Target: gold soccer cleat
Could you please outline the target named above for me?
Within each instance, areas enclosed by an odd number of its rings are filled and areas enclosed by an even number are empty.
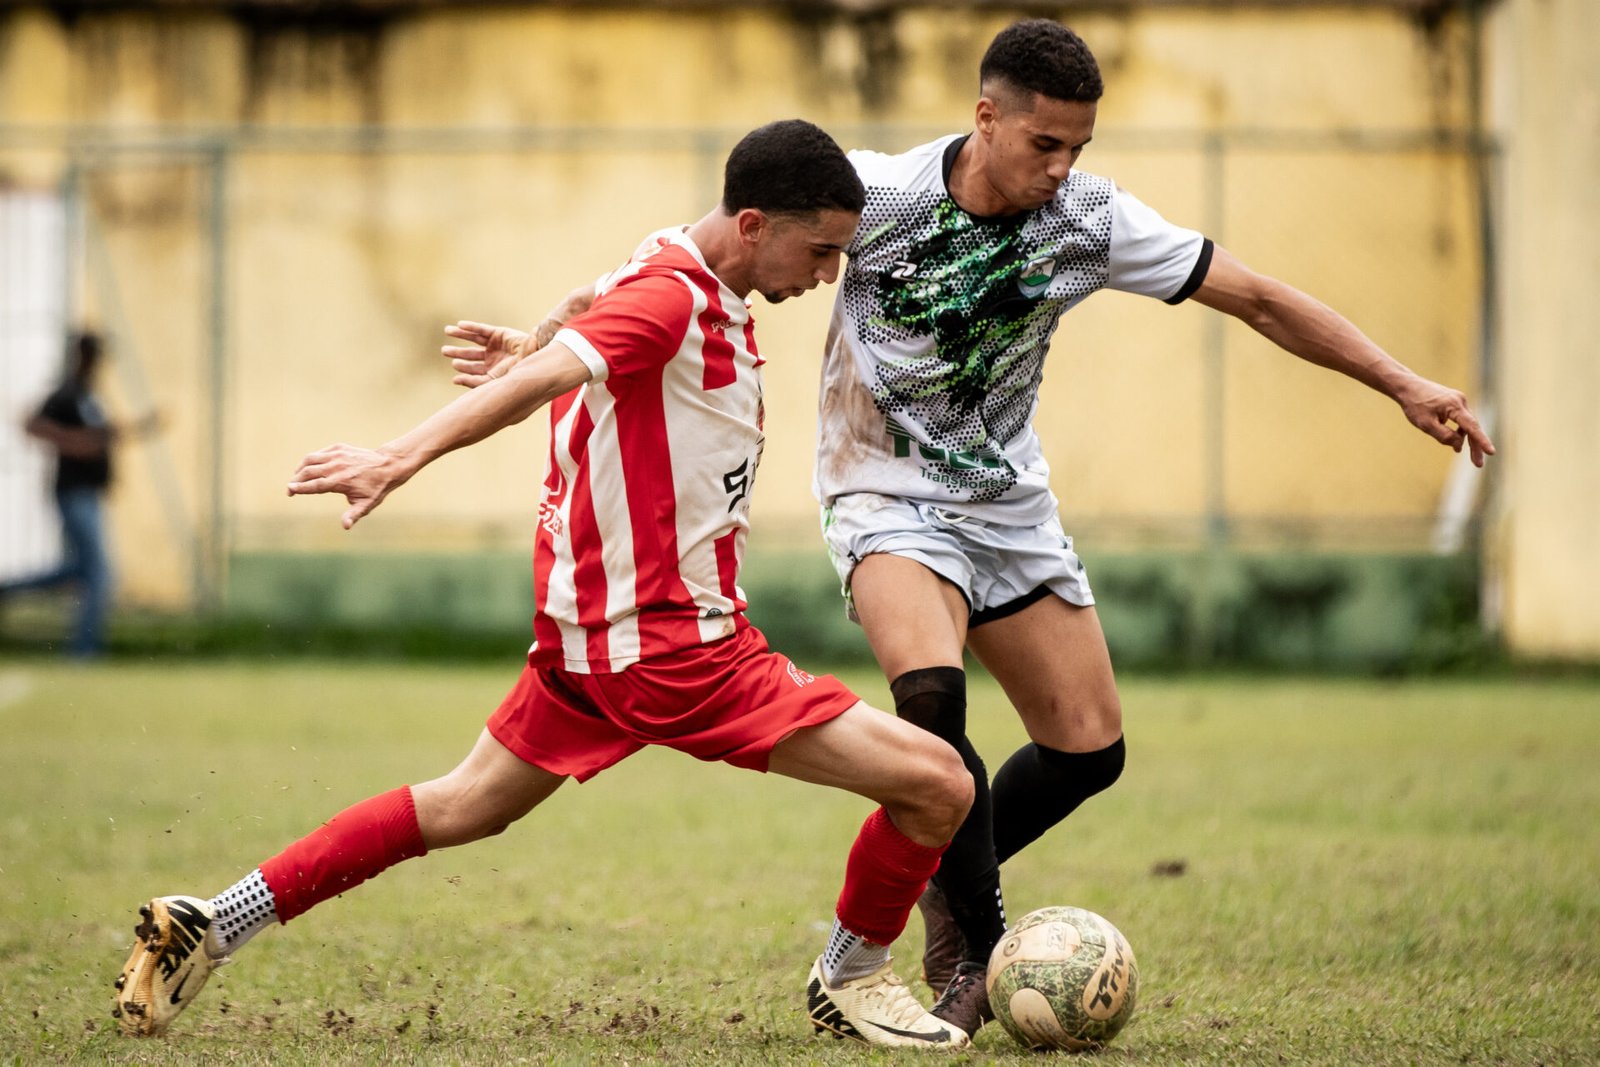
[[[960,1050],[971,1043],[963,1030],[928,1013],[893,972],[891,961],[870,975],[845,981],[837,988],[828,987],[822,971],[822,961],[819,956],[811,971],[807,992],[808,1012],[815,1030],[831,1032],[837,1039],[849,1038],[870,1045]]]
[[[138,940],[117,981],[114,1013],[122,1033],[129,1036],[160,1036],[202,989],[214,968],[229,961],[227,957],[215,957],[207,950],[207,935],[214,914],[210,902],[186,895],[156,898],[140,908],[141,922],[134,930]]]

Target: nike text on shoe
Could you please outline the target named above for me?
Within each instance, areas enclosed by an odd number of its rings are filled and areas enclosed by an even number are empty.
[[[135,929],[137,942],[116,983],[116,999],[113,1011],[122,1033],[131,1036],[160,1036],[202,989],[214,968],[229,960],[215,957],[207,949],[207,932],[214,916],[209,902],[186,895],[155,898],[140,908],[141,921]]]
[[[994,1018],[987,993],[985,964],[971,962],[962,962],[942,994],[930,1010],[931,1015],[965,1031],[969,1036],[975,1034],[980,1027]]]
[[[925,936],[925,949],[923,959],[923,979],[935,993],[946,990],[956,975],[958,965],[967,958],[967,947],[965,938],[955,920],[943,892],[930,881],[917,903],[924,924]]]
[[[842,982],[838,988],[829,987],[823,976],[820,956],[811,970],[807,991],[808,1012],[815,1030],[831,1032],[837,1039],[849,1038],[870,1045],[943,1049],[960,1049],[970,1045],[968,1035],[960,1029],[929,1014],[893,973],[891,961],[868,976]]]

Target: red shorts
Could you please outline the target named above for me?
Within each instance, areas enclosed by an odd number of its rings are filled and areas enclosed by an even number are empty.
[[[585,781],[650,744],[664,745],[706,761],[717,761],[765,772],[772,748],[796,730],[832,720],[860,700],[832,675],[814,677],[796,667],[788,658],[770,651],[763,634],[749,626],[732,637],[639,662],[618,673],[583,674],[556,668],[527,668],[487,724],[491,735],[520,759],[551,772]]]

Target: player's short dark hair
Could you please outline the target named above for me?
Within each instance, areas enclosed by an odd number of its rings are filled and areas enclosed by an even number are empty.
[[[1098,64],[1086,43],[1070,29],[1052,20],[1032,19],[1016,22],[1001,31],[991,43],[980,65],[980,86],[996,79],[1015,88],[1063,101],[1096,102],[1103,94],[1104,88]]]
[[[745,135],[729,154],[725,167],[722,207],[729,215],[750,207],[769,213],[810,213],[831,208],[859,213],[865,205],[865,190],[854,168],[835,140],[820,128],[804,120],[794,119],[772,122]]]

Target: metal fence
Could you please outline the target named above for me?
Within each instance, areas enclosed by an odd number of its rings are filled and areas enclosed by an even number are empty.
[[[715,200],[723,156],[742,131],[713,128],[320,129],[184,130],[0,126],[0,167],[54,173],[54,181],[0,201],[4,418],[13,424],[49,383],[38,367],[63,329],[84,319],[100,323],[117,343],[115,389],[124,412],[179,408],[182,430],[156,441],[124,475],[153,517],[141,526],[140,554],[172,560],[185,601],[207,609],[221,604],[230,559],[239,551],[321,546],[298,521],[259,511],[234,485],[261,452],[262,353],[314,342],[262,279],[273,271],[257,261],[262,232],[296,207],[273,201],[273,172],[317,159],[333,175],[369,164],[382,168],[393,199],[422,195],[438,175],[485,165],[551,169],[565,159],[578,177],[644,168],[672,175],[658,203],[616,207],[659,225]],[[1109,457],[1152,485],[1132,492],[1113,474],[1085,478],[1055,457],[1057,487],[1075,528],[1124,545],[1272,547],[1321,544],[1455,550],[1473,540],[1475,481],[1440,474],[1437,462],[1401,478],[1400,496],[1349,490],[1390,458],[1396,437],[1367,434],[1368,415],[1355,419],[1362,440],[1339,440],[1348,412],[1372,401],[1304,378],[1274,379],[1271,396],[1256,395],[1262,372],[1223,316],[1198,317],[1182,331],[1182,394],[1150,403],[1148,378],[1119,378],[1115,363],[1072,350],[1117,347],[1125,334],[1157,352],[1145,374],[1162,374],[1170,338],[1142,339],[1143,324],[1119,306],[1081,313],[1087,328],[1064,329],[1049,377],[1086,374],[1097,395],[1065,434],[1068,456],[1094,460],[1164,427],[1174,435],[1170,463]],[[1117,177],[1166,213],[1236,249],[1265,250],[1275,272],[1331,300],[1400,354],[1428,352],[1422,371],[1474,390],[1491,381],[1492,145],[1460,131],[1335,132],[1228,129],[1100,132],[1087,169]],[[44,527],[43,462],[7,427],[0,483],[7,571],[39,562]],[[947,131],[895,125],[835,129],[842,144],[899,149]],[[491,507],[475,517],[474,546],[518,547],[523,530]],[[489,243],[501,205],[466,204],[455,209]],[[397,538],[452,520],[423,511],[396,518]],[[1274,466],[1260,455],[1279,447],[1301,452]],[[330,199],[356,194],[331,176]],[[1309,463],[1326,486],[1304,486]]]

